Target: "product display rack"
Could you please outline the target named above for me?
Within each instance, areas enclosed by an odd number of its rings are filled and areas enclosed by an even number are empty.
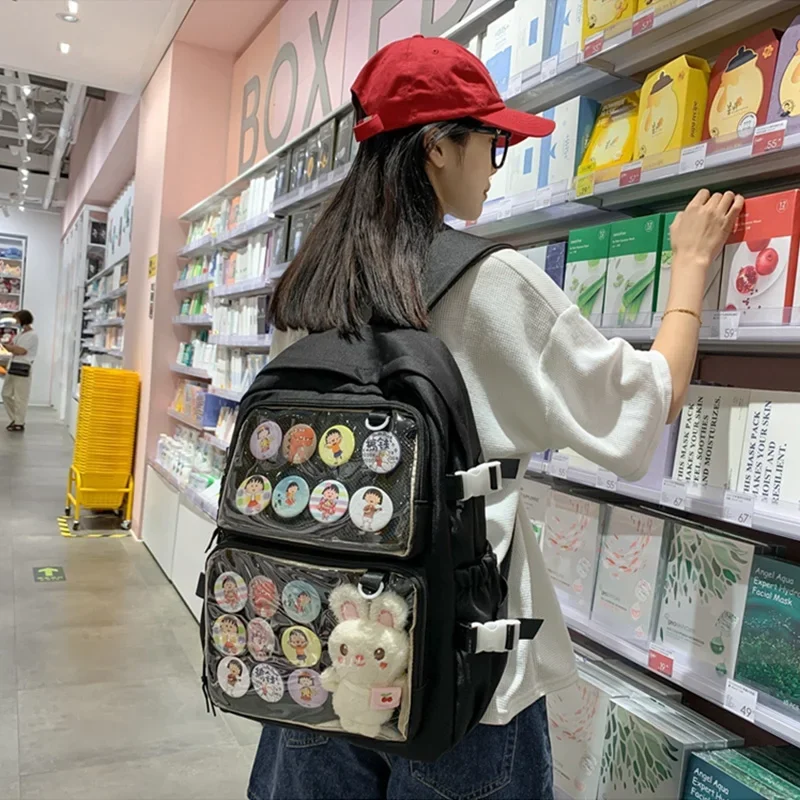
[[[27,252],[27,237],[0,233],[0,314],[4,315],[15,312],[24,306],[24,294]]]

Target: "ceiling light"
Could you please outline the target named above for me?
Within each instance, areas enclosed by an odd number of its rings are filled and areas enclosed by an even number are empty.
[[[25,154],[22,159],[23,163],[29,163],[32,159],[31,155]]]
[[[26,139],[28,140],[32,140],[33,136],[33,134],[29,132],[26,135]]]
[[[60,42],[59,45],[59,49],[61,53],[67,55],[70,51],[70,44],[65,42]]]
[[[79,8],[79,3],[75,0],[67,0],[67,6],[69,14],[73,15],[77,15]]]
[[[22,176],[26,178],[28,177],[29,173],[29,169],[25,168],[20,168],[19,171]]]
[[[79,18],[73,14],[57,13],[56,16],[61,20],[67,23],[73,24],[79,22]]]
[[[21,89],[25,97],[29,97],[31,95],[33,88],[31,85],[21,85]]]
[[[29,121],[33,121],[35,120],[35,116],[34,112],[28,112],[27,117]]]
[[[20,212],[24,212],[25,210],[25,206],[21,204],[17,207]]]

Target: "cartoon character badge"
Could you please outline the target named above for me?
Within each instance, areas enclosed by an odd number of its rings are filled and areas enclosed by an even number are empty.
[[[289,676],[288,687],[290,695],[297,704],[307,708],[317,708],[323,705],[328,697],[328,693],[322,686],[319,674],[314,671],[305,669],[298,669]]]
[[[276,514],[283,518],[293,518],[301,514],[308,505],[310,497],[310,489],[305,480],[299,476],[288,476],[280,481],[275,488],[272,501],[273,509]]]
[[[368,486],[360,489],[354,494],[350,504],[350,516],[354,525],[361,530],[367,532],[377,532],[386,527],[393,515],[393,502],[386,491],[373,486]]]
[[[278,452],[282,442],[282,432],[279,426],[276,422],[269,420],[258,425],[251,435],[249,444],[251,452],[256,459],[261,460],[273,459]]]
[[[274,667],[263,663],[255,666],[252,671],[251,678],[253,687],[260,698],[266,702],[271,703],[277,703],[283,698],[285,691],[283,680],[280,674]]]
[[[247,644],[247,632],[243,621],[237,616],[226,614],[216,619],[212,626],[212,637],[217,650],[224,655],[239,655],[244,652]]]
[[[282,450],[283,455],[290,464],[297,465],[305,462],[313,456],[316,448],[317,440],[315,432],[309,425],[303,424],[298,424],[290,428],[284,436]]]
[[[342,518],[347,512],[349,501],[349,493],[346,487],[338,481],[330,480],[318,484],[312,492],[309,507],[312,517],[320,523],[330,523],[335,522]]]
[[[260,513],[268,506],[271,498],[272,489],[270,481],[266,477],[259,475],[253,475],[246,478],[240,485],[236,494],[236,506],[241,513],[250,516]]]
[[[217,604],[223,611],[234,613],[243,609],[247,601],[248,595],[247,585],[240,575],[232,571],[228,571],[221,574],[214,583],[214,596]]]
[[[355,438],[353,432],[348,428],[342,425],[338,425],[329,428],[324,432],[319,442],[319,454],[321,459],[327,466],[335,468],[349,462],[355,450]]]
[[[372,471],[379,474],[387,474],[393,471],[401,461],[401,449],[400,442],[394,434],[387,432],[377,432],[369,435],[362,446],[362,458],[366,466]]]
[[[320,640],[312,630],[302,626],[292,626],[284,631],[281,641],[283,652],[287,659],[296,667],[312,667],[320,661],[322,653]]]
[[[269,623],[264,618],[256,617],[248,622],[247,631],[247,649],[251,656],[257,661],[264,662],[271,656],[275,649],[276,645],[276,637]]]
[[[235,657],[226,657],[221,660],[217,669],[217,678],[221,689],[228,695],[235,698],[242,698],[247,692],[250,685],[250,674],[248,669],[244,662]]]
[[[256,576],[250,580],[249,589],[249,598],[254,610],[260,617],[271,618],[276,612],[279,606],[279,602],[278,593],[274,582],[270,579],[263,576]]]
[[[316,619],[321,610],[321,601],[320,596],[316,588],[308,582],[300,580],[295,580],[288,583],[284,588],[282,595],[283,606],[287,615],[296,622],[309,623]]]

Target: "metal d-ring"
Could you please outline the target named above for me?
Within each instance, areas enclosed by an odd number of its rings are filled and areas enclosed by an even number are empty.
[[[358,585],[358,592],[365,600],[370,601],[375,599],[380,596],[383,592],[385,588],[384,581],[381,581],[379,587],[374,593],[366,592],[360,583]]]
[[[374,415],[370,414],[367,418],[365,422],[365,426],[368,430],[373,431],[378,431],[383,430],[388,427],[391,423],[391,415],[386,415],[380,425],[374,425],[370,422],[370,418],[378,414]]]

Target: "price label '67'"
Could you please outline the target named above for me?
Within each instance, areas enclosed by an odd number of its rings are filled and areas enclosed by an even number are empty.
[[[754,498],[752,495],[730,491],[726,491],[724,496],[723,507],[723,520],[747,527],[753,527]]]

